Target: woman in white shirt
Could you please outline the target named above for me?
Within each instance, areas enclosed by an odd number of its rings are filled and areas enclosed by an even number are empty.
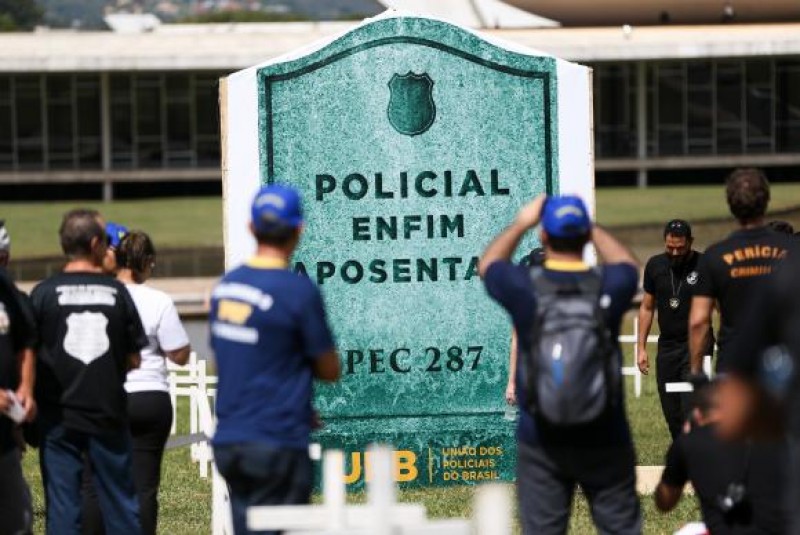
[[[134,480],[140,503],[140,516],[144,535],[155,535],[157,526],[158,494],[162,458],[172,422],[172,409],[168,389],[166,358],[182,366],[188,361],[191,350],[188,336],[182,325],[172,299],[165,293],[144,284],[150,277],[155,266],[156,254],[152,241],[147,234],[141,231],[132,231],[124,237],[117,252],[118,270],[117,278],[126,285],[139,313],[149,343],[141,352],[141,366],[129,372],[125,386],[128,393],[128,407],[133,443],[133,464]]]

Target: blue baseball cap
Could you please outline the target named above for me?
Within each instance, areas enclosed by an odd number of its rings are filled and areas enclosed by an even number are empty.
[[[266,231],[281,227],[298,228],[303,222],[300,192],[289,186],[273,184],[261,187],[253,200],[251,211],[252,223],[256,230]]]
[[[114,248],[118,248],[120,244],[122,239],[126,236],[128,232],[128,228],[123,225],[117,223],[111,222],[106,223],[105,231],[109,239],[109,246]]]
[[[556,196],[548,198],[543,208],[542,225],[547,234],[559,238],[577,238],[589,234],[592,224],[583,200],[576,196],[569,195],[567,196]]]

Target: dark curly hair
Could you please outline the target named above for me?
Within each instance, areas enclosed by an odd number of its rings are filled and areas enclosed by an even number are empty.
[[[726,197],[732,215],[741,223],[747,223],[761,218],[765,215],[770,198],[770,189],[768,180],[761,170],[753,168],[736,169],[729,175],[726,181]]]

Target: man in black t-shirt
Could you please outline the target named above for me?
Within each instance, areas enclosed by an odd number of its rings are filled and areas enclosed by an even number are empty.
[[[661,511],[668,512],[676,506],[682,495],[685,483],[691,482],[700,505],[704,522],[710,533],[717,535],[755,534],[764,535],[786,533],[785,516],[783,508],[784,490],[782,475],[786,460],[785,443],[781,441],[763,442],[724,442],[718,436],[717,422],[719,415],[714,385],[706,385],[697,390],[694,395],[693,428],[688,434],[681,434],[669,448],[662,477],[654,495],[656,505]]]
[[[13,435],[16,422],[12,416],[29,420],[33,417],[32,390],[34,380],[32,370],[35,342],[35,329],[28,315],[23,312],[22,297],[5,272],[4,267],[0,270],[0,533],[29,533],[32,517],[28,488],[23,478],[17,441]],[[17,405],[17,414],[13,413],[13,405]],[[23,409],[20,399],[27,400]]]
[[[673,219],[664,226],[664,252],[654,256],[647,261],[644,272],[642,304],[639,308],[639,329],[636,350],[636,360],[640,371],[647,376],[650,370],[650,361],[647,351],[647,341],[656,311],[658,312],[658,326],[661,333],[658,338],[658,353],[656,359],[656,378],[662,411],[673,440],[680,434],[688,409],[685,395],[666,393],[666,383],[685,381],[689,373],[689,310],[692,300],[692,292],[700,278],[696,267],[702,255],[692,249],[692,227],[683,219]],[[705,354],[712,354],[714,343],[710,339]]]
[[[665,252],[650,258],[645,267],[643,281],[644,292],[638,315],[639,323],[637,346],[637,363],[640,370],[646,376],[649,372],[649,358],[646,345],[656,310],[660,332],[656,365],[656,375],[662,411],[673,440],[680,434],[688,409],[686,396],[665,392],[666,383],[685,381],[689,373],[688,320],[693,289],[699,281],[697,265],[702,254],[692,249],[693,238],[690,224],[684,220],[676,219],[667,223],[664,229]],[[712,342],[704,354],[711,354],[713,347]]]
[[[735,437],[750,433],[768,436],[777,432],[788,436],[789,462],[784,466],[780,476],[788,484],[786,504],[791,526],[787,533],[800,535],[800,430],[800,327],[800,245],[796,244],[791,250],[785,263],[751,308],[747,316],[747,330],[740,333],[733,342],[727,375],[720,385],[720,432],[727,437]]]
[[[710,334],[710,320],[715,301],[718,302],[721,318],[717,371],[724,371],[732,337],[740,329],[745,328],[744,318],[755,297],[764,289],[772,274],[787,255],[792,240],[789,236],[774,231],[765,226],[764,218],[770,197],[769,183],[763,173],[755,169],[740,169],[733,172],[726,181],[726,196],[731,213],[738,221],[740,228],[725,239],[709,247],[698,265],[699,278],[692,301],[689,324],[691,371],[696,374],[701,373],[702,359]]]
[[[28,422],[32,421],[36,413],[36,405],[33,392],[35,373],[35,357],[32,344],[28,350],[20,354],[19,371],[19,385],[15,393],[25,412],[25,420]],[[31,305],[27,295],[14,284],[6,270],[10,261],[10,250],[11,240],[4,220],[0,220],[0,269],[17,298],[17,302],[20,307],[26,323],[30,325],[33,334],[35,327]],[[35,340],[31,337],[31,343]]]
[[[39,406],[41,432],[40,462],[46,496],[47,534],[80,533],[81,500],[80,485],[84,454],[89,456],[93,468],[107,533],[140,533],[138,506],[131,473],[131,442],[128,424],[124,385],[127,371],[139,365],[139,351],[147,342],[136,308],[124,285],[102,273],[102,263],[108,243],[102,218],[96,211],[78,209],[65,214],[59,233],[62,248],[68,259],[63,272],[47,279],[34,288],[31,299],[39,332],[36,393]]]

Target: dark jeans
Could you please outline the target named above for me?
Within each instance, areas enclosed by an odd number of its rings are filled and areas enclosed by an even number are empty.
[[[82,500],[81,535],[105,535],[105,530],[103,516],[101,511],[97,494],[93,482],[94,476],[90,461],[87,456],[84,456],[84,470],[82,476],[82,483],[81,488]]]
[[[30,493],[22,473],[20,451],[15,447],[0,454],[0,535],[26,535],[31,533],[32,525],[32,513]]]
[[[144,391],[128,394],[128,408],[133,447],[132,458],[134,482],[140,506],[140,517],[143,535],[155,535],[157,531],[158,503],[158,493],[164,449],[169,435],[172,422],[172,412],[171,401],[168,393],[159,391]],[[105,531],[101,512],[97,502],[96,493],[89,477],[84,477],[83,494],[83,535],[104,535]]]
[[[548,448],[520,443],[518,445],[517,484],[519,510],[524,535],[561,535],[567,532],[573,497],[576,485],[580,485],[589,503],[594,524],[601,535],[640,535],[642,524],[638,497],[635,488],[635,456],[632,445],[609,448],[594,448],[563,446]]]
[[[281,533],[277,531],[248,531],[246,521],[247,508],[256,505],[296,505],[309,503],[313,481],[312,463],[306,450],[282,449],[260,443],[240,443],[214,446],[214,456],[218,470],[225,479],[229,489],[234,529],[236,535],[255,533],[270,535]]]
[[[67,429],[62,424],[43,423],[43,433],[40,451],[40,463],[46,501],[46,527],[48,535],[78,535],[81,531],[81,484],[85,461],[87,457],[93,469],[93,484],[98,491],[100,506],[103,512],[106,532],[114,534],[140,534],[139,509],[132,478],[131,445],[130,435],[126,432],[104,435],[94,435]]]
[[[673,347],[659,348],[656,361],[656,375],[662,411],[671,436],[673,440],[680,435],[690,409],[691,396],[684,393],[667,393],[665,385],[668,383],[685,381],[689,375],[689,364],[688,345]]]

